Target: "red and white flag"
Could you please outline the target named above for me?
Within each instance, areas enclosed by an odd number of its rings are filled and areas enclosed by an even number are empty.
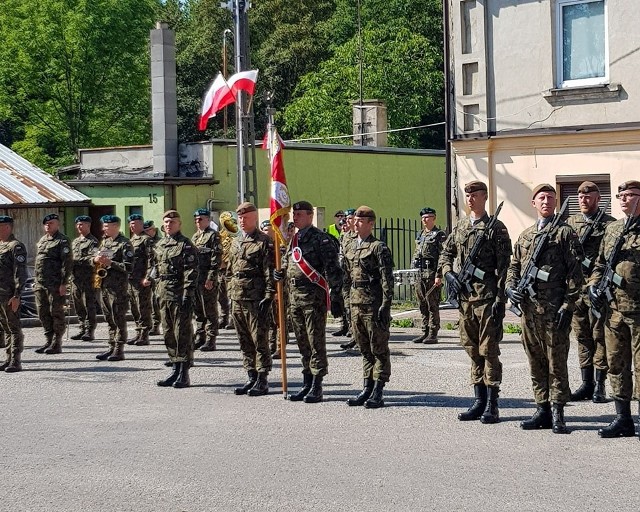
[[[287,227],[284,220],[288,215],[291,209],[291,203],[286,182],[282,153],[284,145],[282,140],[278,134],[275,126],[269,125],[266,138],[266,143],[263,147],[267,148],[271,167],[271,187],[270,210],[270,221],[280,245],[287,246],[286,231]]]
[[[204,98],[199,123],[199,131],[205,131],[209,119],[215,116],[218,111],[231,104],[235,103],[237,95],[240,90],[244,91],[251,95],[254,94],[258,74],[258,70],[251,70],[234,74],[226,81],[220,72],[211,85]]]

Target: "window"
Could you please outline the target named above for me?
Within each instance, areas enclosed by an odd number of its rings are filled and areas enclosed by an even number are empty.
[[[557,176],[556,179],[559,186],[560,195],[559,208],[567,197],[569,198],[568,211],[566,217],[579,213],[578,197],[577,190],[581,183],[585,181],[591,181],[595,183],[600,190],[601,198],[600,206],[603,207],[606,205],[606,213],[611,215],[611,193],[610,176],[607,174],[592,174],[588,175]]]
[[[605,0],[557,0],[557,29],[556,33],[557,49],[557,81],[560,88],[600,85],[609,83],[609,73],[606,7]]]

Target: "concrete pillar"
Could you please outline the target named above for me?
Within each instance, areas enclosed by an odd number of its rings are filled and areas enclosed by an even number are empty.
[[[352,102],[353,108],[353,130],[354,136],[353,141],[354,145],[385,147],[388,145],[388,133],[375,133],[388,130],[387,109],[385,102],[375,99],[363,100],[363,106],[356,102]]]

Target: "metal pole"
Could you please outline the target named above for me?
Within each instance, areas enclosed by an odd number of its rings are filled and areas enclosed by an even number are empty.
[[[238,189],[238,202],[239,204],[245,201],[245,192],[246,188],[245,179],[245,160],[244,149],[245,143],[244,122],[244,93],[240,91],[236,100],[236,133],[237,155]],[[234,6],[235,49],[235,73],[243,71],[243,64],[241,26],[241,17],[245,2],[242,0],[236,0]]]
[[[360,0],[357,0],[357,20],[358,30],[359,52],[359,99],[360,121],[360,131],[361,133],[360,144],[366,147],[367,143],[365,136],[365,113],[363,101],[363,46],[362,41],[361,18]]]
[[[227,35],[233,32],[229,29],[225,29],[223,33],[222,59],[223,69],[223,77],[226,81],[227,77]],[[227,108],[225,105],[224,109],[223,126],[223,137],[227,139],[228,123],[228,115]]]

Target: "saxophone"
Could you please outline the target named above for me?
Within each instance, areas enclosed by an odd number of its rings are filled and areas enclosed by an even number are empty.
[[[100,289],[102,286],[102,280],[106,277],[107,273],[107,269],[104,265],[99,263],[95,263],[94,266],[95,266],[92,280],[93,288],[96,289]],[[93,254],[94,258],[98,256],[105,256],[109,258],[113,258],[113,251],[104,247],[104,238],[99,248],[95,248]]]
[[[222,258],[222,269],[224,269],[228,262],[230,249],[234,238],[237,237],[239,230],[236,219],[233,213],[234,212],[227,211],[220,213],[220,221],[221,225],[219,230],[221,238],[221,243],[223,251]]]

